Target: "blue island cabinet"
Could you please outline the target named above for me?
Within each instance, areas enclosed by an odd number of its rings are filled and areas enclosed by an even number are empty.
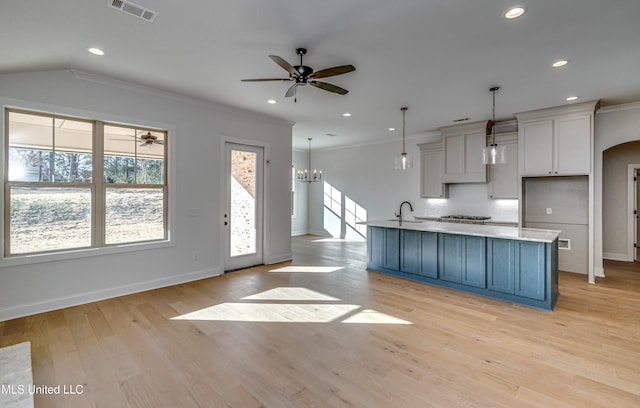
[[[423,232],[411,230],[401,230],[400,237],[400,271],[406,273],[429,277],[433,278],[437,278],[438,273],[437,256],[437,234],[433,232]]]
[[[557,238],[551,242],[509,239],[397,228],[368,226],[368,269],[430,284],[437,285],[530,306],[552,310],[559,296],[557,255],[558,247]]]
[[[392,270],[399,270],[400,263],[399,252],[400,247],[399,230],[393,228],[367,227],[368,243],[368,263],[373,266]]]
[[[557,242],[553,244],[538,242],[507,240],[503,239],[489,238],[487,246],[488,288],[494,291],[533,300],[531,302],[539,301],[545,304],[556,301],[558,294],[557,251]]]
[[[451,234],[441,234],[438,235],[438,260],[439,278],[442,280],[482,288],[486,288],[486,237],[470,236]]]

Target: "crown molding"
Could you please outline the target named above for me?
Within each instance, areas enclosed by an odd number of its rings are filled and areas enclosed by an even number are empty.
[[[633,102],[631,103],[621,104],[617,105],[613,105],[602,107],[597,111],[597,114],[616,112],[621,111],[632,110],[636,110],[640,109],[640,102]]]

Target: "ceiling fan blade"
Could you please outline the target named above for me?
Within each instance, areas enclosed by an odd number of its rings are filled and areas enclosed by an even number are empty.
[[[339,75],[350,72],[355,71],[355,67],[352,65],[345,65],[343,66],[338,66],[317,71],[309,75],[309,78],[321,78]]]
[[[327,91],[337,93],[343,95],[347,94],[348,90],[325,82],[317,81],[309,81],[308,83],[313,86],[320,88]]]
[[[285,95],[285,97],[291,97],[295,95],[297,86],[298,86],[298,83],[296,82],[288,89]]]
[[[281,57],[273,55],[269,55],[270,58],[280,66],[291,74],[292,76],[296,77],[300,76],[298,72],[293,66],[283,59]]]
[[[242,82],[253,82],[272,81],[291,81],[291,78],[260,78],[258,79],[241,79]]]

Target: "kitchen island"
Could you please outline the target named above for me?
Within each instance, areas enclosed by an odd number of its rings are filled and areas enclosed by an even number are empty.
[[[552,310],[558,298],[558,236],[561,231],[500,226],[447,223],[435,221],[409,221],[384,220],[363,222],[367,227],[367,269],[421,282],[445,287],[543,309]]]

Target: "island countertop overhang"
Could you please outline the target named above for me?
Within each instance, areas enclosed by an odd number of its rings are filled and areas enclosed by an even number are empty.
[[[551,230],[503,226],[449,223],[445,223],[436,221],[406,221],[400,222],[396,220],[371,220],[373,221],[360,222],[357,224],[377,227],[390,228],[419,231],[445,233],[452,234],[476,236],[514,240],[551,243],[557,240],[561,231],[557,230]]]

